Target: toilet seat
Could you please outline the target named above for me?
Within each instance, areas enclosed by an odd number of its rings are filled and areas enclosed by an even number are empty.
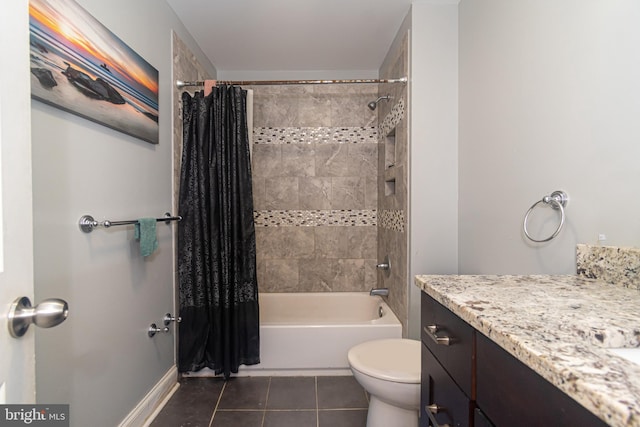
[[[421,362],[420,356],[421,346],[419,341],[407,339],[385,339],[365,342],[350,349],[348,353],[348,359],[351,367],[366,375],[391,382],[420,384]]]

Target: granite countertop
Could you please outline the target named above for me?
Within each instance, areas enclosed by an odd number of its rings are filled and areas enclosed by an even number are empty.
[[[424,275],[416,277],[416,285],[483,334],[612,426],[640,426],[640,366],[611,353],[606,348],[640,347],[640,291],[583,277],[544,275],[536,276]]]

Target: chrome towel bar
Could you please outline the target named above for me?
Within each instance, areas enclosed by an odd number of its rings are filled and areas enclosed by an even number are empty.
[[[79,219],[79,224],[80,230],[86,233],[90,233],[96,228],[101,227],[108,228],[114,226],[127,225],[139,223],[137,219],[133,220],[115,221],[106,220],[101,222],[97,221],[90,215],[84,215]],[[163,221],[168,224],[172,221],[178,221],[182,220],[182,216],[173,216],[167,212],[163,218],[156,218],[156,221],[159,222]]]

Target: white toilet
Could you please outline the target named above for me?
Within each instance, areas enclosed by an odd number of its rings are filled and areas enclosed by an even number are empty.
[[[367,418],[367,427],[417,427],[420,401],[421,345],[419,341],[407,339],[385,339],[365,342],[351,348],[348,353],[348,360],[355,379],[370,395],[370,400]]]

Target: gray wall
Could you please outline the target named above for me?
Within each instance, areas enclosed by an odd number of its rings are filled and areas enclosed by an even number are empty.
[[[553,1],[463,0],[460,5],[460,50],[459,195],[460,273],[575,273],[575,244],[581,243],[597,244],[599,233],[606,236],[604,244],[618,246],[638,246],[640,242],[640,199],[637,195],[640,181],[640,88],[638,50],[640,43],[640,3],[630,1],[573,0]],[[520,231],[525,212],[535,201],[559,188],[567,191],[571,199],[567,208],[567,222],[559,237],[547,244],[528,244]],[[537,236],[550,235],[557,223],[557,217],[547,209],[539,208],[531,229]]]
[[[408,336],[417,339],[420,334],[420,290],[412,283],[416,274],[456,274],[458,270],[458,62],[458,0],[445,1],[417,1],[413,3],[410,17],[403,27],[410,27],[410,125],[409,171],[408,260]]]
[[[96,230],[91,235],[79,232],[77,221],[82,214],[91,214],[99,220],[161,216],[172,207],[172,78],[171,29],[175,30],[194,52],[200,51],[165,1],[142,0],[137,2],[80,0],[79,3],[159,71],[160,144],[153,145],[35,101],[32,102],[32,124],[36,301],[49,297],[62,297],[70,303],[70,318],[58,328],[37,332],[37,400],[44,403],[70,403],[72,426],[114,426],[121,421],[174,364],[174,333],[148,338],[145,332],[151,322],[160,323],[165,312],[174,312],[173,255],[172,227],[158,223],[159,248],[155,254],[145,259],[141,257],[130,226]],[[215,70],[205,59],[202,63],[214,74]]]
[[[640,6],[632,2],[574,1],[527,1],[515,3],[506,0],[470,1],[424,1],[415,2],[397,37],[409,30],[411,41],[410,58],[409,239],[409,282],[415,274],[530,274],[575,273],[575,244],[598,243],[599,234],[606,237],[602,244],[637,247],[640,239],[639,204],[634,194],[640,180],[639,156],[640,66],[635,48],[640,40],[639,20]],[[570,193],[566,226],[558,238],[547,244],[528,244],[521,231],[524,214],[534,202],[558,188]],[[537,236],[549,236],[558,223],[557,214],[547,207],[535,210],[530,229]],[[409,283],[409,337],[418,337],[419,291]]]

